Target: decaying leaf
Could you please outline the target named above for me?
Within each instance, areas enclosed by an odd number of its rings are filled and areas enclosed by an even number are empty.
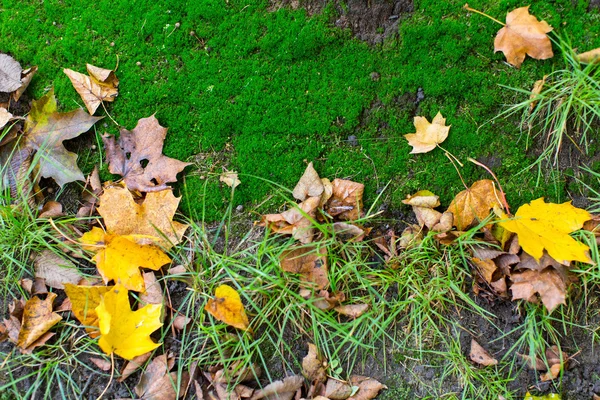
[[[310,197],[293,208],[278,214],[268,214],[263,216],[260,224],[267,227],[277,233],[286,234],[291,235],[302,243],[308,243],[312,242],[314,234],[313,224],[309,217],[314,219],[316,215],[316,211],[320,201],[320,197]]]
[[[326,247],[322,246],[311,245],[311,246],[294,247],[283,252],[280,257],[280,264],[283,271],[300,275],[300,280],[317,289],[323,289],[329,286],[329,282],[327,274],[328,270],[327,257],[327,251]]]
[[[440,205],[439,198],[440,197],[427,190],[421,190],[412,195],[407,195],[406,199],[402,201],[404,204],[411,205],[414,213],[421,228],[425,226],[433,231],[440,232],[446,232],[452,228],[453,215],[449,212],[442,213],[433,209]]]
[[[542,60],[553,57],[551,41],[547,35],[553,28],[545,21],[538,21],[536,17],[529,14],[529,6],[518,8],[508,13],[506,19],[506,25],[498,31],[494,44],[495,47],[494,52],[503,51],[508,63],[519,68],[527,55],[535,59]]]
[[[317,347],[314,344],[310,343],[308,345],[308,354],[303,358],[302,363],[302,368],[304,376],[311,382],[318,382],[322,383],[326,381],[327,377],[326,367],[327,363],[323,356],[319,354]]]
[[[472,361],[480,365],[486,366],[497,365],[498,361],[494,358],[473,338],[471,342],[471,347],[469,356]]]
[[[368,304],[353,304],[351,305],[344,305],[335,307],[334,310],[340,314],[348,317],[352,319],[356,319],[365,313],[370,307]]]
[[[123,176],[125,183],[130,190],[137,190],[143,192],[152,192],[161,191],[169,188],[167,183],[176,182],[178,173],[190,164],[162,155],[163,144],[168,130],[161,126],[154,115],[140,120],[132,131],[121,129],[118,141],[112,135],[104,135],[103,140],[105,145],[109,169],[111,173]]]
[[[98,329],[99,325],[98,320],[98,315],[96,312],[96,308],[100,303],[102,296],[112,289],[112,287],[100,286],[78,286],[67,283],[65,286],[64,290],[71,302],[71,309],[75,317],[85,326],[88,333],[92,338],[97,337],[100,333]]]
[[[163,265],[167,264],[172,260],[159,248],[152,245],[141,245],[131,240],[131,237],[106,234],[99,228],[95,227],[90,231],[84,234],[80,240],[84,244],[92,248],[97,253],[93,258],[105,284],[112,280],[117,284],[123,285],[126,289],[141,292],[145,290],[144,280],[140,272],[140,267],[147,268],[153,270],[159,270]]]
[[[600,48],[597,48],[592,50],[579,54],[576,56],[579,61],[580,62],[585,64],[598,63],[600,62]]]
[[[476,267],[482,277],[487,283],[491,283],[493,279],[493,275],[497,268],[497,267],[493,260],[489,259],[481,259],[474,257],[470,259]]]
[[[57,295],[53,293],[48,293],[46,299],[42,301],[39,297],[34,296],[25,303],[23,311],[23,316],[17,342],[17,346],[24,350],[28,349],[62,319],[61,316],[53,312],[53,303]]]
[[[103,101],[113,102],[118,94],[118,88],[119,82],[115,75],[114,71],[102,68],[96,67],[90,64],[86,64],[89,76],[83,74],[69,69],[63,69],[63,71],[70,79],[74,87],[81,97],[90,115],[93,115]]]
[[[572,238],[569,234],[583,227],[584,222],[593,218],[587,211],[574,207],[568,202],[561,204],[545,203],[542,197],[520,207],[513,218],[509,221],[499,223],[500,226],[509,231],[517,234],[519,243],[523,250],[538,260],[543,256],[543,250],[546,249],[549,255],[560,263],[567,265],[571,261],[579,261],[587,263],[592,263],[588,253],[589,247]]]
[[[219,320],[238,329],[247,330],[249,326],[249,321],[239,295],[236,290],[227,285],[221,285],[215,289],[215,297],[208,300],[208,301],[204,309]]]
[[[448,209],[454,216],[454,225],[460,231],[466,230],[472,223],[480,221],[484,219],[490,214],[490,210],[495,207],[500,207],[501,203],[496,192],[494,182],[490,180],[478,180],[470,188],[460,192],[452,201]]]
[[[354,375],[350,377],[350,382],[353,386],[357,386],[358,390],[356,394],[348,398],[347,400],[370,400],[375,398],[382,389],[387,389],[387,387],[376,380],[372,378],[358,375]]]
[[[90,357],[89,360],[91,362],[102,371],[109,371],[112,367],[111,361],[109,360],[104,359],[95,357]]]
[[[335,222],[333,225],[333,230],[338,238],[342,238],[344,240],[358,242],[363,240],[366,235],[370,232],[371,228],[363,229],[356,225],[343,222]]]
[[[56,218],[64,215],[63,210],[62,204],[58,202],[54,201],[47,201],[43,206],[38,217],[39,218]]]
[[[54,91],[50,90],[47,94],[38,100],[32,102],[32,108],[26,119],[24,128],[25,146],[37,151],[40,162],[39,166],[41,176],[53,178],[59,186],[78,180],[85,181],[84,177],[77,164],[77,154],[66,150],[62,142],[74,138],[87,131],[102,117],[93,117],[82,109],[64,113],[58,113]]]
[[[136,394],[143,400],[174,400],[184,395],[189,379],[189,374],[184,372],[179,381],[177,372],[168,373],[173,368],[174,362],[173,358],[164,354],[155,358],[147,367],[135,389]]]
[[[317,308],[324,310],[330,310],[336,307],[342,305],[340,304],[347,299],[344,293],[340,291],[335,291],[332,293],[326,290],[321,290],[318,292],[313,294],[312,290],[305,289],[301,289],[299,293],[303,298],[309,299],[314,296],[314,300],[313,305]]]
[[[25,91],[29,85],[33,77],[38,71],[38,66],[34,66],[21,72],[21,86],[16,90],[11,95],[14,102],[18,102],[20,98]]]
[[[542,79],[538,80],[535,82],[530,95],[530,99],[531,103],[530,102],[529,112],[531,113],[536,106],[538,102],[537,99],[540,94],[545,83],[546,79],[549,75],[544,75]]]
[[[362,205],[362,198],[364,190],[364,185],[356,182],[336,178],[331,184],[332,186],[332,195],[325,205],[325,211],[331,216],[336,217],[341,220],[352,221],[359,219],[361,215]]]
[[[263,388],[264,389],[257,390],[251,398],[251,400],[257,400],[265,398],[269,400],[291,400],[302,386],[304,381],[303,377],[299,375],[293,375],[295,376],[290,376],[278,381],[273,382]]]
[[[143,278],[144,282],[145,290],[144,292],[140,294],[140,302],[137,307],[140,308],[144,305],[149,304],[164,304],[165,302],[162,289],[153,271],[143,273]]]
[[[128,377],[145,363],[151,357],[152,353],[151,351],[135,357],[131,360],[126,363],[121,373],[121,377],[116,381],[122,382]]]
[[[0,107],[0,129],[4,128],[4,127],[13,117],[13,115],[9,112],[8,112],[6,108]]]
[[[527,270],[523,272],[513,273],[510,278],[512,282],[511,288],[513,300],[521,299],[535,302],[537,292],[543,303],[550,312],[560,304],[566,304],[566,291],[567,285],[562,276],[555,270],[550,267],[542,271],[532,270]]]
[[[150,334],[162,326],[160,319],[163,306],[150,304],[136,311],[132,311],[129,303],[128,292],[123,286],[117,285],[103,295],[100,304],[96,307],[101,335],[97,345],[107,354],[114,353],[128,360],[152,350],[161,345],[152,341]]]
[[[11,93],[15,91],[20,88],[22,84],[21,79],[21,75],[22,69],[20,64],[10,56],[6,54],[0,54],[0,92]]]
[[[302,201],[306,200],[309,197],[319,197],[323,194],[324,190],[324,186],[322,181],[318,174],[314,168],[312,162],[310,162],[307,167],[304,173],[297,184],[293,190],[293,195],[297,200]]]
[[[236,188],[241,182],[238,177],[238,173],[234,171],[228,171],[226,170],[220,175],[219,180],[224,183],[228,186],[234,188]]]
[[[57,289],[64,289],[66,283],[76,284],[82,279],[83,275],[72,262],[49,250],[43,250],[34,258],[35,270],[35,277],[44,279],[47,286]]]
[[[403,136],[407,139],[409,145],[413,147],[411,154],[426,153],[434,149],[439,144],[445,141],[448,135],[450,127],[445,125],[446,120],[439,111],[430,124],[425,117],[418,116],[414,117],[414,125],[416,129],[416,133],[407,134]]]
[[[80,218],[88,218],[92,216],[95,210],[98,201],[98,197],[102,192],[103,188],[99,176],[98,166],[95,166],[92,172],[88,177],[84,188],[82,194],[82,199],[83,205],[78,209],[76,217]]]
[[[352,395],[353,391],[353,387],[347,382],[332,378],[329,378],[326,383],[324,397],[333,400],[343,400],[348,399]]]
[[[180,199],[175,197],[171,190],[147,193],[144,201],[140,204],[136,203],[130,191],[125,188],[114,186],[105,189],[100,199],[99,214],[103,217],[107,232],[111,234],[124,236],[131,235],[137,235],[135,240],[139,244],[156,244],[167,249],[180,242],[188,226],[172,220],[176,212]]]

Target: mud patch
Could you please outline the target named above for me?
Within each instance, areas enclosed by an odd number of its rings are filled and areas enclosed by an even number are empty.
[[[383,1],[379,0],[372,1],[368,0],[349,0],[345,1],[335,0],[333,6],[338,17],[333,23],[339,28],[351,30],[355,37],[372,45],[382,43],[385,39],[396,36],[398,32],[398,25],[405,15],[414,11],[414,5],[412,0]],[[283,7],[289,7],[293,9],[304,8],[310,16],[319,13],[326,7],[329,1],[321,0],[272,0],[270,10],[275,11]]]

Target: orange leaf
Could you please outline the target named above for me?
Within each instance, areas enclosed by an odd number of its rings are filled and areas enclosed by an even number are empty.
[[[49,293],[44,301],[36,296],[33,297],[25,303],[22,322],[18,337],[17,346],[23,349],[27,349],[29,347],[46,333],[51,328],[61,320],[61,316],[53,312],[53,302],[56,297],[55,293]]]
[[[496,194],[494,182],[490,180],[480,180],[473,183],[471,187],[458,193],[449,206],[448,211],[452,212],[454,216],[454,224],[460,232],[466,229],[474,222],[478,222],[486,218],[489,214],[491,209],[495,206],[500,206],[501,204]]]
[[[418,116],[414,117],[414,125],[416,129],[416,133],[413,133],[404,135],[412,149],[411,154],[426,153],[432,150],[446,139],[448,135],[450,127],[445,125],[446,120],[439,111],[430,124],[425,117]]]
[[[238,329],[247,330],[249,326],[249,321],[239,295],[234,289],[227,285],[220,285],[215,292],[215,297],[209,300],[204,309],[219,320]]]

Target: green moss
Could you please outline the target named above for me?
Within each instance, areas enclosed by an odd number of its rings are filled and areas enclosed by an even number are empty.
[[[451,164],[440,149],[424,155],[409,155],[410,149],[402,135],[411,132],[414,113],[431,118],[440,110],[453,126],[444,147],[461,159],[493,156],[502,162],[494,169],[514,206],[542,195],[554,201],[566,197],[562,180],[535,188],[534,173],[519,173],[533,160],[525,154],[515,120],[482,125],[496,115],[503,105],[523,98],[497,85],[526,88],[561,62],[560,57],[545,61],[527,59],[519,71],[505,64],[501,53],[493,53],[493,37],[500,26],[481,16],[464,12],[463,1],[417,0],[414,13],[401,23],[399,39],[373,49],[351,38],[351,34],[329,25],[333,10],[330,6],[324,15],[310,17],[302,10],[282,9],[268,13],[268,0],[240,1],[207,0],[192,2],[169,0],[69,1],[6,0],[2,6],[1,45],[25,66],[38,64],[40,71],[32,86],[32,95],[38,97],[52,84],[63,109],[71,109],[82,103],[61,68],[84,71],[86,62],[110,68],[119,62],[120,96],[108,109],[115,120],[130,130],[139,119],[154,114],[169,130],[164,153],[186,161],[202,151],[230,152],[227,166],[248,177],[236,192],[236,203],[259,203],[271,189],[268,180],[292,188],[308,160],[313,160],[322,176],[346,177],[365,182],[367,203],[374,199],[376,190],[392,181],[386,200],[396,207],[406,194],[425,187],[440,195],[445,205],[463,185]],[[532,0],[531,12],[570,36],[574,46],[585,50],[600,46],[600,14],[585,12],[586,2]],[[191,175],[179,186],[184,196],[184,212],[218,220],[229,200],[229,189],[212,179],[208,184]],[[520,2],[504,1],[472,1],[470,5],[501,19]],[[483,170],[470,164],[460,170],[468,184],[487,175]],[[98,132],[118,133],[117,127],[108,120]],[[413,103],[418,88],[422,88],[427,98],[416,107]],[[96,155],[81,157],[87,171]],[[346,138],[356,134],[359,146],[351,147]],[[377,82],[370,78],[374,70],[381,75]]]

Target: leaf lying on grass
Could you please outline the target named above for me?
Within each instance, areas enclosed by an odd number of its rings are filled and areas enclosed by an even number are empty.
[[[215,297],[208,300],[208,301],[204,309],[219,320],[238,329],[248,330],[249,326],[249,321],[239,295],[234,289],[227,285],[221,285],[215,289]]]
[[[501,207],[501,203],[497,195],[497,190],[492,180],[480,180],[473,183],[471,187],[458,193],[452,201],[448,209],[454,215],[453,224],[460,231],[466,230],[471,224],[476,223],[484,219],[490,214],[490,210],[496,207]]]
[[[172,356],[164,354],[153,359],[142,375],[139,382],[135,387],[135,392],[140,399],[147,400],[174,400],[183,396],[189,381],[189,373],[183,372],[180,379],[178,379],[178,372],[168,372],[174,367],[174,360]]]
[[[469,355],[470,359],[474,362],[480,365],[487,366],[497,365],[498,361],[494,358],[473,338],[471,342],[471,347]]]
[[[33,348],[42,344],[49,339],[48,330],[58,323],[63,317],[53,312],[53,303],[57,295],[53,293],[48,293],[46,299],[42,300],[35,295],[24,304],[23,313],[17,343],[22,352],[30,352]]]
[[[310,246],[293,247],[282,252],[280,259],[280,264],[283,271],[300,275],[300,280],[305,283],[310,287],[317,289],[323,289],[329,286],[329,282],[327,274],[328,270],[327,257],[327,247],[312,245]]]
[[[98,316],[96,309],[100,303],[103,295],[112,289],[112,287],[100,286],[78,286],[66,283],[65,286],[65,292],[70,300],[71,302],[71,308],[74,315],[86,328],[87,333],[93,338],[97,337],[100,333],[98,329],[99,325],[98,320]]]

